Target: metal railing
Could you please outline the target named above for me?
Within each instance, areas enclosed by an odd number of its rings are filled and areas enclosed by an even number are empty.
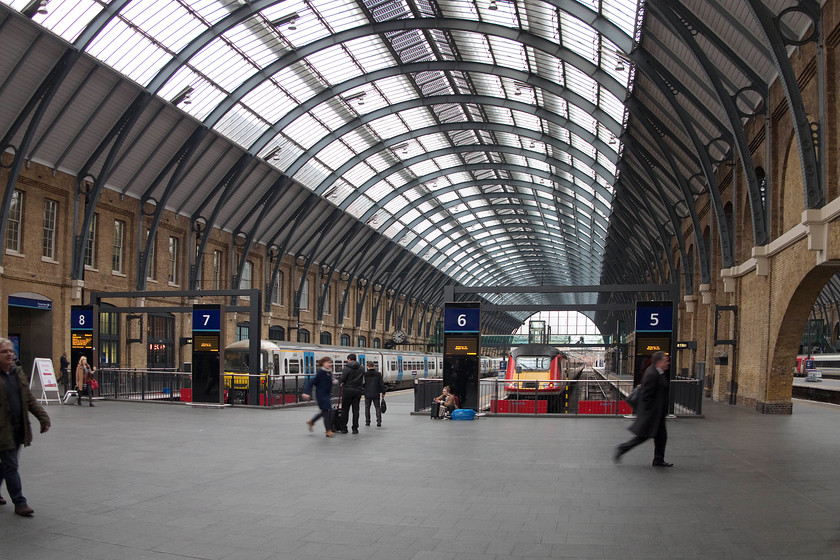
[[[623,415],[632,414],[632,410],[624,399],[632,391],[632,379],[623,380],[617,379],[585,379],[564,381],[568,388],[550,395],[536,395],[532,392],[513,389],[505,379],[487,378],[480,381],[478,411],[495,415],[533,415],[546,414],[569,415]],[[699,416],[702,411],[702,380],[691,378],[677,378],[671,381],[671,400],[674,405],[674,413],[678,416]],[[439,379],[430,380],[418,379],[414,385],[415,412],[429,410],[433,399],[441,393],[443,382]],[[537,383],[549,383],[549,380],[538,380]]]
[[[186,373],[171,369],[108,368],[104,367],[97,370],[96,375],[100,386],[96,392],[101,398],[120,400],[145,401],[177,401],[181,400],[182,389],[192,390],[192,377],[190,373]]]

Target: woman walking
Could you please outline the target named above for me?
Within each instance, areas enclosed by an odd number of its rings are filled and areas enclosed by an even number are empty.
[[[87,393],[89,400],[89,406],[94,407],[92,400],[92,388],[90,383],[93,378],[93,370],[89,365],[85,356],[82,356],[79,361],[76,371],[76,384],[79,389],[79,396],[77,404],[81,406],[83,394]]]
[[[310,401],[313,388],[316,390],[316,398],[320,412],[307,422],[310,431],[313,431],[313,427],[315,423],[319,418],[323,418],[326,437],[334,437],[331,424],[331,394],[333,383],[332,369],[333,365],[332,359],[328,357],[322,357],[317,361],[318,368],[315,376],[306,383],[303,390],[302,398]]]

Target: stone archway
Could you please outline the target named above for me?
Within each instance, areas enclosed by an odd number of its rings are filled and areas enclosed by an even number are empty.
[[[784,309],[775,338],[770,340],[769,370],[759,385],[759,397],[756,408],[759,412],[777,414],[790,414],[792,410],[791,398],[792,392],[793,372],[803,332],[814,303],[825,285],[838,270],[838,266],[834,263],[814,267],[806,274],[792,291]]]

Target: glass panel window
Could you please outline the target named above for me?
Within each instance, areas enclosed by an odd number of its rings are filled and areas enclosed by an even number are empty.
[[[84,265],[87,267],[96,268],[96,245],[97,229],[98,215],[94,214],[90,224],[90,230],[85,250],[84,261]]]
[[[304,279],[300,295],[300,309],[305,311],[309,311],[309,284],[308,279]]]
[[[6,249],[13,252],[22,253],[22,211],[24,195],[22,191],[15,189],[12,197],[7,225],[6,236]]]
[[[213,255],[213,289],[217,290],[222,289],[221,284],[222,252],[218,250],[214,250]]]
[[[243,268],[242,277],[238,287],[241,289],[252,289],[253,263],[250,261],[246,261],[245,265]]]
[[[45,199],[44,207],[43,224],[42,256],[48,259],[55,260],[55,256],[57,227],[57,209],[58,203],[52,200]]]
[[[249,323],[238,323],[236,329],[236,337],[237,341],[245,340],[249,339],[250,326]]]
[[[342,334],[340,337],[340,345],[343,346],[350,346],[350,336],[346,334]]]
[[[332,343],[332,337],[331,333],[327,332],[322,332],[320,336],[320,344],[327,345],[331,345]]]
[[[273,283],[272,291],[271,296],[271,303],[277,305],[282,305],[283,303],[282,293],[283,277],[283,271],[279,271]]]
[[[298,332],[298,342],[307,343],[311,342],[310,341],[310,332],[306,329],[299,329]]]
[[[156,253],[155,249],[156,239],[156,235],[152,242],[149,251],[147,259],[147,278],[150,280],[156,280]],[[147,238],[151,234],[150,230],[147,230]]]
[[[362,336],[359,336],[358,341],[358,346],[362,348],[365,348],[367,345],[367,341],[366,337]]]
[[[125,231],[125,222],[119,220],[115,220],[114,225],[113,251],[112,260],[112,272],[124,273],[124,253]]]
[[[331,286],[325,284],[324,288],[325,292],[324,303],[324,314],[328,315],[332,315],[331,304]]]
[[[169,237],[169,258],[168,281],[171,284],[177,284],[179,279],[178,274],[178,253],[179,239],[174,237]]]

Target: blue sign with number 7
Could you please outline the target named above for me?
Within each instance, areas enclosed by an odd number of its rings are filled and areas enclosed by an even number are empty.
[[[217,307],[194,307],[193,312],[193,331],[220,331],[220,309]]]

